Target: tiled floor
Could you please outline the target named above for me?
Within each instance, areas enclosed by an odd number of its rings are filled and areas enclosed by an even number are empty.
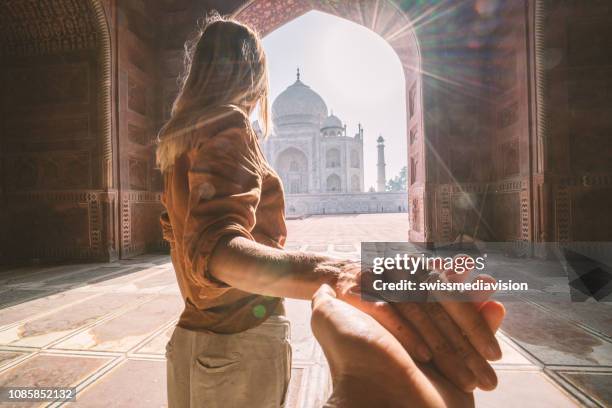
[[[65,404],[86,407],[152,407],[165,405],[165,346],[181,308],[181,302],[169,258],[165,256],[150,255],[115,263],[23,268],[0,272],[0,386],[77,386],[78,402]],[[485,407],[535,407],[610,406],[612,402],[612,306],[604,304],[568,304],[562,300],[542,302],[527,295],[517,301],[507,303],[508,317],[499,336],[505,357],[495,365],[501,379],[498,389],[491,393],[477,392],[477,405]],[[406,214],[384,214],[316,217],[289,222],[289,248],[323,252],[340,257],[359,257],[359,241],[402,241],[406,239],[407,219]],[[294,365],[289,396],[289,407],[318,407],[330,388],[325,360],[310,331],[308,301],[287,301],[287,310],[292,326]],[[538,282],[543,285],[550,284],[552,277],[542,277]],[[17,406],[37,406],[22,403]]]

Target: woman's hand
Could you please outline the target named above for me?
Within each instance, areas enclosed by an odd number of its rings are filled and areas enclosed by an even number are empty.
[[[474,405],[473,395],[461,389],[446,379],[434,365],[415,364],[402,344],[372,317],[336,298],[336,293],[328,285],[323,285],[314,296],[312,304],[313,312],[311,323],[314,334],[321,345],[329,362],[333,380],[334,390],[326,405],[328,407],[416,407],[470,407]],[[496,330],[503,318],[503,313],[483,311],[492,331]]]
[[[477,387],[486,390],[492,390],[497,384],[497,376],[487,360],[495,360],[501,357],[499,345],[490,326],[491,320],[502,319],[505,312],[500,303],[486,301],[491,294],[482,292],[470,293],[468,301],[458,301],[442,297],[440,302],[412,302],[392,303],[363,301],[361,294],[361,270],[359,262],[347,261],[327,261],[323,267],[337,267],[341,271],[334,290],[339,298],[371,316],[394,336],[410,355],[419,362],[433,361],[439,372],[463,390],[470,392]],[[491,277],[482,274],[476,279],[492,281]],[[467,279],[469,274],[464,273],[462,279]]]

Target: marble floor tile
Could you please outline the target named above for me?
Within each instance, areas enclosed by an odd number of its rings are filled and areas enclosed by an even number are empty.
[[[110,358],[101,357],[50,355],[37,355],[12,368],[0,373],[0,387],[70,387],[75,386],[105,365],[110,362]],[[38,403],[15,403],[14,407],[33,406],[38,406]],[[2,404],[2,408],[12,406],[9,404]]]
[[[493,391],[488,392],[477,390],[475,394],[476,407],[481,408],[514,408],[521,406],[532,408],[560,408],[579,407],[578,403],[569,397],[561,388],[546,377],[542,372],[520,371],[498,371],[499,386]]]
[[[67,406],[90,408],[99,408],[118,407],[141,408],[163,407],[167,406],[166,381],[166,361],[131,360],[127,360],[107,373],[91,385],[78,394],[76,403]]]
[[[0,332],[0,344],[7,345],[37,347],[43,347],[64,336],[108,314],[116,311],[129,304],[138,302],[151,295],[107,293],[79,304],[73,305],[65,309],[10,328]]]
[[[504,334],[498,333],[496,337],[498,338],[502,352],[502,359],[498,361],[495,361],[493,365],[496,367],[507,366],[525,366],[523,367],[532,366],[535,368],[535,364],[525,357],[512,343]]]
[[[49,280],[46,281],[46,285],[57,286],[82,286],[89,283],[107,279],[112,276],[117,276],[122,274],[126,274],[134,270],[133,268],[124,266],[103,266],[82,272],[74,273]]]
[[[165,295],[160,295],[116,317],[78,333],[53,346],[54,349],[88,350],[98,351],[127,352],[154,332],[177,318],[183,307],[183,301],[179,296]]]
[[[152,354],[161,356],[165,356],[166,349],[166,345],[170,339],[175,328],[174,324],[169,327],[157,335],[152,338],[146,343],[136,350],[135,354]]]
[[[612,407],[612,372],[563,372],[558,373],[586,394],[598,402],[603,406]]]
[[[328,249],[328,245],[324,243],[319,243],[321,244],[313,244],[309,245],[306,249],[306,251],[313,252],[326,252]]]
[[[84,271],[100,267],[107,264],[93,263],[91,264],[82,264],[64,265],[44,267],[44,266],[21,268],[2,275],[0,278],[0,283],[4,285],[25,285],[37,283],[73,273],[79,271]]]
[[[300,367],[301,368],[292,368],[291,373],[291,377],[288,390],[287,389],[286,404],[286,408],[295,408],[300,407],[300,394],[302,386],[303,375],[304,369]]]
[[[59,307],[64,307],[70,304],[86,298],[93,295],[90,293],[82,293],[71,291],[65,291],[42,297],[10,307],[1,310],[0,315],[0,326],[4,326],[24,319],[28,319],[42,313],[48,313]]]
[[[315,339],[310,327],[310,317],[311,315],[310,302],[299,300],[287,299],[285,302],[286,315],[291,324],[291,335],[292,355],[293,361],[312,361],[319,346]]]
[[[161,273],[167,269],[156,265],[151,267],[140,270],[135,269],[131,269],[129,273],[123,274],[116,277],[112,277],[95,283],[90,284],[90,288],[105,288],[111,286],[117,286],[121,285],[142,279],[155,274]]]
[[[11,351],[6,351],[0,350],[0,369],[5,366],[26,355],[30,353],[27,352]]]
[[[161,273],[156,274],[152,276],[132,283],[139,289],[161,288],[176,283],[176,277],[173,270],[166,270]]]
[[[337,252],[353,252],[357,251],[357,249],[355,245],[351,244],[337,244],[333,246],[333,250]]]
[[[4,308],[10,306],[48,295],[55,292],[51,290],[33,290],[17,288],[11,288],[0,293],[0,308]]]
[[[560,315],[567,319],[577,322],[609,337],[612,337],[612,304],[608,303],[591,301],[587,302],[568,302],[563,294],[559,294],[556,296],[551,296],[547,297],[546,301],[535,301],[539,304],[555,313]]]
[[[602,365],[607,366],[612,365],[612,344],[585,331],[564,319],[559,318],[531,304],[516,302],[509,302],[505,304],[507,311],[507,316],[502,326],[504,333],[518,343],[538,359],[546,364],[559,365],[589,365],[593,366]]]

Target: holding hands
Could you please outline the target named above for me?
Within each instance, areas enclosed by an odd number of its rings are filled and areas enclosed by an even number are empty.
[[[361,269],[359,261],[329,261],[342,271],[334,288],[321,289],[314,298],[313,305],[317,312],[317,298],[333,297],[332,305],[341,300],[349,304],[333,307],[346,315],[342,328],[348,331],[350,326],[359,326],[360,332],[351,338],[374,344],[376,349],[382,347],[379,340],[372,341],[372,333],[377,333],[377,337],[384,340],[386,350],[401,345],[410,358],[419,363],[431,363],[420,368],[429,380],[435,379],[435,384],[452,384],[454,388],[470,394],[476,387],[486,390],[493,390],[497,384],[497,377],[489,362],[501,358],[501,349],[494,334],[504,317],[505,309],[499,302],[489,301],[492,292],[461,293],[461,301],[448,292],[431,294],[436,301],[389,303],[363,301],[361,294]],[[469,273],[455,274],[451,271],[444,271],[438,277],[443,280],[457,282],[469,279]],[[320,320],[331,324],[332,317],[323,317],[318,313],[313,313],[313,330],[321,324]],[[487,275],[480,275],[475,279],[493,283],[494,279]],[[323,330],[315,331],[316,337],[329,338]],[[352,358],[361,361],[366,356],[356,353]],[[370,332],[370,336],[363,337],[365,326]],[[348,314],[361,323],[350,321]],[[402,358],[395,354],[394,361]],[[350,305],[357,309],[346,309]],[[384,358],[380,364],[385,367]],[[365,320],[364,313],[370,317]]]

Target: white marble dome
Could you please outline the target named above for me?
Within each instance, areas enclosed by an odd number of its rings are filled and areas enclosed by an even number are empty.
[[[312,123],[319,124],[323,118],[326,118],[328,113],[327,107],[322,97],[299,79],[282,92],[274,101],[272,105],[272,119],[275,126],[280,126],[289,124],[306,123]]]
[[[343,128],[343,125],[341,120],[336,116],[332,113],[332,114],[325,118],[321,126],[321,129],[332,128]]]

